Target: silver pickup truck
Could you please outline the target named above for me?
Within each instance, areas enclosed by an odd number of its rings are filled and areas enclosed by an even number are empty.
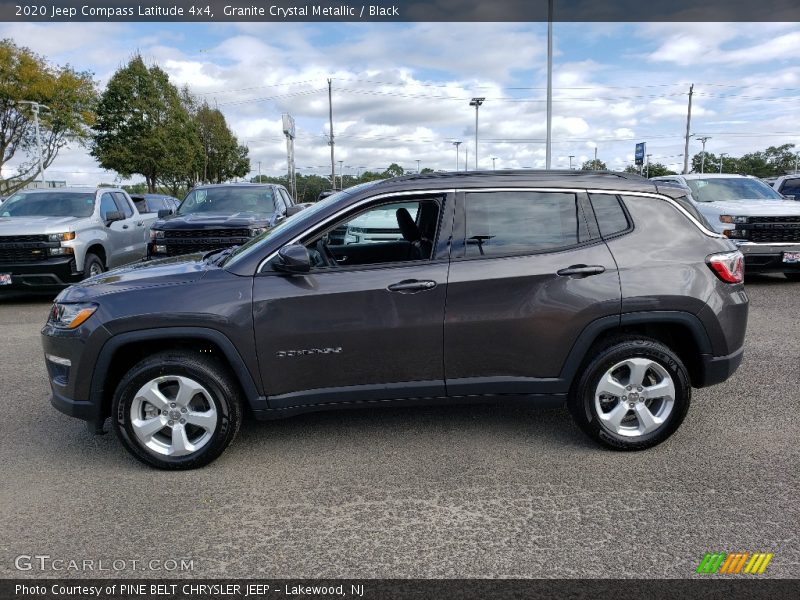
[[[651,179],[657,182],[669,182],[687,187],[691,192],[690,200],[715,230],[732,240],[744,255],[747,272],[782,272],[791,281],[800,281],[800,203],[786,198],[762,181],[754,177],[729,174],[688,174],[656,177]]]
[[[97,188],[63,188],[19,191],[0,204],[0,292],[6,290],[53,291],[114,267],[141,260],[145,257],[150,225],[156,220],[157,214],[140,214],[128,194],[122,189],[101,187]]]

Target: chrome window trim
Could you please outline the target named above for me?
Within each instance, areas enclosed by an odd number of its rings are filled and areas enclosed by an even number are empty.
[[[301,239],[308,235],[312,235],[323,229],[330,223],[340,217],[341,213],[355,209],[367,204],[387,198],[406,196],[433,195],[443,195],[455,193],[456,189],[419,189],[421,190],[388,192],[365,198],[352,205],[347,207],[344,211],[340,211],[335,214],[330,216],[287,242],[284,246],[296,243]],[[270,254],[257,265],[256,274],[260,274],[265,266],[278,254],[278,249]]]

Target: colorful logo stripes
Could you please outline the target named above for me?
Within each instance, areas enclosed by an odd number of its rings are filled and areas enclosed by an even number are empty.
[[[716,573],[723,574],[763,574],[769,563],[773,557],[773,553],[706,553],[696,570],[697,574],[712,574]]]

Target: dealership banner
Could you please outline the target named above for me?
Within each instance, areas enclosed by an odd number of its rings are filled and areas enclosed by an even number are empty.
[[[800,597],[800,580],[768,579],[620,580],[413,580],[409,579],[389,580],[364,579],[360,580],[194,580],[66,579],[60,580],[41,579],[37,580],[0,580],[0,598],[7,600],[220,600],[330,599],[343,598],[358,600],[439,598],[443,599],[486,600],[512,598],[530,599],[560,597],[575,599],[609,599],[618,600],[646,598],[650,600],[685,598],[710,598],[772,600]]]
[[[0,0],[0,21],[51,22],[102,22],[106,21],[197,22],[377,22],[538,22],[550,20],[576,22],[655,22],[662,21],[685,22],[800,22],[800,2],[793,0],[706,0],[699,2],[695,0],[615,0],[608,2],[577,0],[372,0],[366,2],[313,2],[274,0],[108,0],[14,1]]]

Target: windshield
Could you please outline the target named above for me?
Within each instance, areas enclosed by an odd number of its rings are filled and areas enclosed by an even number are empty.
[[[699,202],[710,202],[745,199],[752,200],[780,200],[784,198],[772,188],[760,180],[745,178],[711,178],[707,179],[687,179],[686,183],[691,189],[693,198]]]
[[[205,213],[213,213],[230,215],[243,212],[252,213],[263,213],[270,214],[275,212],[275,203],[271,187],[262,187],[224,186],[226,187],[200,189],[194,190],[188,194],[177,210],[178,215]]]
[[[51,217],[70,217],[83,218],[91,216],[94,210],[95,200],[95,193],[58,192],[21,192],[12,196],[1,205],[0,216],[7,217],[26,217],[30,216]]]

